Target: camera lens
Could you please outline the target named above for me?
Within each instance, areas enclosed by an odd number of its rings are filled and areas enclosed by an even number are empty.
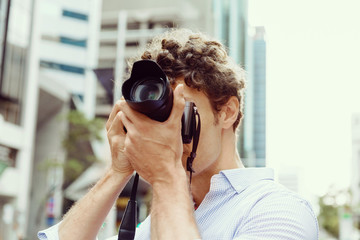
[[[131,90],[131,92],[130,97],[132,101],[140,102],[148,100],[159,100],[161,97],[163,93],[163,81],[165,80],[159,79],[150,78],[139,81],[135,85]]]
[[[134,63],[131,73],[130,78],[125,81],[122,86],[122,93],[129,106],[135,110],[146,115],[152,119],[163,122],[168,118],[171,112],[173,104],[173,92],[170,86],[170,83],[160,66],[154,60],[141,60]]]

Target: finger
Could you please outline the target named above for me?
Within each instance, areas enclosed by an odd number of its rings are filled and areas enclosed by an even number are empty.
[[[134,125],[141,126],[145,124],[147,120],[148,121],[154,121],[150,119],[150,118],[143,114],[133,109],[127,104],[122,104],[121,107],[121,111],[125,114],[127,118],[131,120],[131,121]]]
[[[119,112],[119,114],[118,115],[123,125],[123,130],[124,128],[129,132],[133,132],[134,125],[132,121],[128,118],[124,112]]]
[[[113,121],[117,114],[120,110],[121,108],[121,103],[125,100],[121,99],[123,100],[118,100],[114,105],[107,121],[106,126],[106,128],[108,131],[111,126]]]
[[[185,105],[184,92],[184,88],[183,84],[180,84],[175,88],[174,93],[174,99],[172,111],[171,113],[168,121],[180,121],[178,120],[182,117]]]
[[[123,115],[124,114],[120,111],[115,115],[114,119],[111,124],[108,131],[108,135],[120,135],[124,136],[126,133],[124,129],[124,124],[123,124],[121,115]]]

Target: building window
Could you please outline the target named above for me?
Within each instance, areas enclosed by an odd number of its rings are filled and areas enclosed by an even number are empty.
[[[88,21],[88,15],[81,13],[76,12],[68,10],[63,10],[62,15],[65,17],[69,17],[74,18],[79,20]]]
[[[5,121],[20,125],[20,118],[21,108],[20,108],[23,96],[23,89],[25,81],[26,75],[25,76],[26,67],[27,49],[13,44],[7,43],[7,48],[6,52],[4,72],[0,92],[0,114],[4,116]]]
[[[66,44],[72,45],[80,47],[86,47],[87,45],[87,41],[86,39],[82,40],[75,39],[66,37],[60,37],[60,42]]]
[[[0,161],[5,164],[9,167],[15,167],[16,163],[16,160],[17,150],[0,144]]]
[[[85,74],[85,68],[81,67],[80,67],[69,65],[57,63],[41,60],[40,62],[40,66],[44,68],[48,68],[68,72],[79,74]]]
[[[75,46],[80,47],[86,48],[87,46],[87,39],[76,39],[62,36],[58,37],[59,36],[42,35],[42,40],[54,42],[71,45]]]
[[[10,0],[6,1],[0,1],[0,13],[1,17],[0,22],[0,30],[1,34],[0,38],[1,44],[1,54],[0,63],[1,67],[0,74],[0,115],[8,122],[20,125],[21,115],[21,107],[26,76],[25,72],[26,70],[26,62],[28,53],[27,44],[20,44],[8,41],[8,34],[12,33],[22,37],[26,30],[12,26],[8,24],[14,17],[12,7],[10,7]],[[24,17],[29,23],[31,14]],[[29,39],[23,39],[24,42],[28,43]]]

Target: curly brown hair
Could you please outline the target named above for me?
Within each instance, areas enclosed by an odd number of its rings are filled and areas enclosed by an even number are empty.
[[[161,67],[168,77],[171,84],[175,84],[175,79],[179,77],[184,77],[185,85],[203,92],[208,97],[213,109],[216,121],[217,121],[217,114],[227,102],[231,96],[236,96],[239,101],[240,105],[239,113],[237,119],[233,125],[234,132],[240,123],[243,116],[245,78],[244,70],[233,61],[228,55],[225,48],[219,41],[213,40],[204,34],[186,29],[172,29],[152,39],[140,56],[134,58],[129,61],[129,66],[130,70],[133,63],[140,59],[150,59],[156,61]]]

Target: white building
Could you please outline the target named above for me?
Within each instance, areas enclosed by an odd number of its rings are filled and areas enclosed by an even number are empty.
[[[2,49],[0,63],[4,66],[0,86],[0,170],[3,165],[7,166],[0,174],[0,239],[19,239],[19,235],[33,240],[37,231],[41,228],[46,227],[46,205],[50,195],[55,197],[53,213],[55,218],[61,217],[61,195],[60,188],[62,181],[62,172],[58,170],[46,171],[41,168],[44,161],[51,158],[64,159],[65,154],[61,146],[62,135],[67,129],[67,123],[59,121],[58,116],[63,115],[69,110],[69,102],[73,101],[77,108],[87,113],[89,117],[94,116],[95,86],[96,81],[92,69],[97,65],[97,40],[101,5],[101,1],[95,0],[13,0],[0,2],[0,20],[1,46],[7,45]],[[7,9],[9,3],[11,7],[9,13]],[[9,20],[6,25],[7,15]]]
[[[8,166],[0,176],[0,237],[3,239],[18,239],[17,235],[24,236],[26,232],[29,213],[30,184],[34,149],[34,141],[37,113],[37,97],[39,90],[38,86],[37,72],[39,68],[34,68],[35,57],[32,53],[34,49],[34,45],[32,41],[31,23],[32,17],[32,1],[28,0],[22,1],[14,1],[11,1],[11,8],[8,8],[10,1],[1,1],[1,50],[1,77],[0,92],[1,96],[0,101],[0,145],[1,157],[0,161]]]

